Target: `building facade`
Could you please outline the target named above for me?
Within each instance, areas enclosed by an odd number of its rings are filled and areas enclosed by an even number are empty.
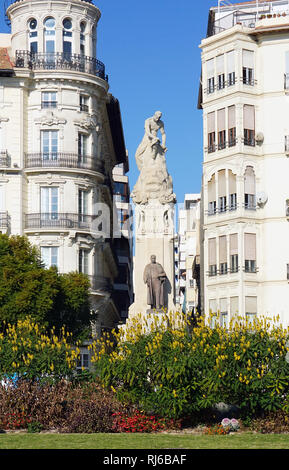
[[[284,324],[289,324],[289,278],[288,269],[289,259],[288,176],[289,172],[288,143],[289,128],[287,124],[289,83],[289,11],[288,0],[269,1],[252,1],[235,4],[219,1],[218,6],[210,9],[207,37],[201,41],[202,59],[202,84],[200,92],[199,107],[203,109],[204,152],[202,202],[203,254],[201,263],[203,308],[204,313],[220,311],[222,325],[226,324],[232,315],[237,312],[252,319],[256,314],[279,315]]]
[[[179,309],[186,313],[197,311],[199,290],[197,281],[193,274],[193,266],[197,262],[196,258],[199,250],[200,209],[200,194],[186,194],[184,203],[180,205],[178,212],[178,232],[175,238],[175,270],[176,292],[176,303]]]
[[[118,276],[115,280],[114,285],[114,294],[122,322],[125,322],[128,316],[129,307],[133,302],[134,298],[133,293],[133,213],[130,201],[130,188],[127,173],[129,169],[128,154],[126,162],[115,166],[113,170],[114,190],[114,199],[116,210],[117,224],[115,224],[116,228],[116,233],[114,233],[116,254],[118,258]]]
[[[33,244],[39,248],[46,267],[56,265],[60,273],[80,270],[91,278],[91,308],[98,316],[94,333],[114,327],[121,317],[113,296],[113,283],[118,274],[118,262],[113,239],[113,187],[112,170],[114,166],[126,161],[126,154],[118,100],[108,93],[109,86],[104,64],[96,58],[96,30],[101,11],[89,0],[17,0],[8,0],[7,16],[11,25],[11,34],[0,34],[0,219],[1,231],[10,234],[25,234]]]

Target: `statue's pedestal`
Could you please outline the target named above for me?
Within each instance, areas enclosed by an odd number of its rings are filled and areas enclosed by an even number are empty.
[[[129,317],[145,313],[150,310],[147,301],[147,286],[144,282],[143,277],[146,265],[150,263],[150,259],[152,255],[156,255],[156,261],[161,264],[166,274],[167,278],[164,284],[164,309],[168,312],[175,311],[175,290],[174,281],[175,277],[174,260],[174,203],[162,204],[157,200],[151,200],[146,204],[137,204],[135,208],[135,220],[136,222],[135,235],[134,278],[134,286],[135,302],[131,306],[129,312]]]

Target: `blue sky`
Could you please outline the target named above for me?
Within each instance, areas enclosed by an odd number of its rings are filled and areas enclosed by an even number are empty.
[[[131,190],[136,181],[138,174],[134,156],[137,147],[143,136],[145,119],[153,115],[156,110],[162,111],[167,137],[167,164],[169,172],[173,178],[174,188],[178,202],[182,202],[185,193],[195,193],[201,190],[202,159],[202,111],[197,109],[197,103],[201,63],[199,45],[206,32],[209,7],[218,5],[216,0],[93,0],[102,13],[98,28],[97,57],[106,64],[106,70],[109,76],[110,92],[120,100],[125,141],[129,153],[130,167],[129,173]],[[3,8],[1,8],[0,32],[7,32],[7,27],[4,22]]]

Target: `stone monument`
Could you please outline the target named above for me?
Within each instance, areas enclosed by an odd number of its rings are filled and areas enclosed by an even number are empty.
[[[154,309],[158,310],[165,309],[169,311],[175,311],[174,272],[174,214],[176,199],[173,189],[172,179],[167,170],[166,159],[166,137],[164,125],[161,119],[162,113],[158,110],[153,116],[145,121],[145,134],[135,154],[136,161],[140,174],[131,194],[132,199],[135,205],[135,240],[134,279],[135,301],[130,308],[129,316],[148,313]],[[161,132],[161,142],[157,135]]]

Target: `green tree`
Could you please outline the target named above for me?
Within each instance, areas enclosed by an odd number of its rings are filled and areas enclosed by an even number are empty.
[[[78,337],[88,330],[91,318],[89,304],[89,280],[85,275],[78,273],[59,274],[56,268],[45,269],[41,261],[40,253],[37,248],[31,245],[27,237],[19,236],[10,236],[0,234],[0,323],[4,321],[14,324],[19,320],[29,316],[35,321],[50,328],[54,326],[58,333],[63,325],[72,333],[74,337]]]

